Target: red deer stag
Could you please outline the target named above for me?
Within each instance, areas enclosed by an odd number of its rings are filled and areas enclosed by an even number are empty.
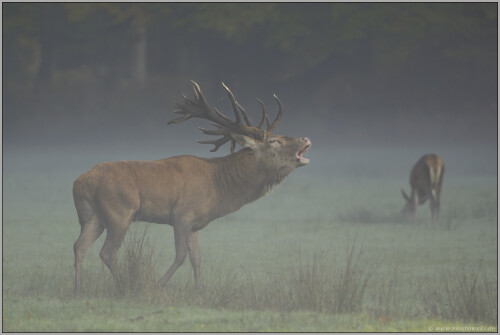
[[[155,161],[125,161],[100,163],[74,181],[73,195],[81,229],[81,233],[74,245],[75,263],[75,293],[82,292],[81,274],[83,258],[88,249],[106,228],[107,235],[99,256],[115,277],[116,254],[132,221],[142,221],[171,225],[174,230],[176,258],[159,282],[162,287],[166,284],[188,254],[194,271],[195,287],[200,288],[200,252],[198,242],[198,231],[215,219],[231,213],[263,196],[275,185],[280,183],[291,171],[310,162],[303,155],[311,146],[310,139],[274,135],[273,132],[282,114],[282,105],[274,94],[279,110],[274,122],[270,123],[264,104],[259,100],[262,110],[262,117],[257,127],[253,126],[246,112],[235,99],[233,93],[223,84],[234,109],[235,121],[208,105],[198,85],[193,81],[194,100],[183,96],[184,102],[173,105],[181,116],[168,123],[178,123],[194,118],[206,119],[217,128],[213,130],[201,129],[205,134],[223,136],[216,140],[199,142],[214,145],[213,152],[226,142],[231,142],[231,155],[209,159],[192,156],[178,156]],[[243,147],[239,152],[234,152],[236,142]],[[266,122],[267,130],[262,129]]]
[[[444,173],[444,167],[443,160],[438,156],[434,154],[426,154],[419,159],[412,168],[410,176],[411,195],[409,197],[402,188],[402,194],[406,201],[406,204],[403,210],[403,214],[408,217],[414,218],[417,206],[424,204],[428,198],[430,201],[430,208],[433,222],[437,221],[439,215],[440,205],[440,196]]]

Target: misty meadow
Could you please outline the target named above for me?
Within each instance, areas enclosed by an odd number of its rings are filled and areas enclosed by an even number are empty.
[[[390,3],[368,4],[329,3],[191,4],[169,3],[135,4],[3,3],[3,259],[3,332],[205,332],[497,331],[497,220],[497,4],[439,3]],[[223,143],[196,128],[209,128],[214,116],[167,125],[176,116],[174,104],[198,96],[191,80],[198,82],[209,105],[233,120],[238,108],[221,84],[226,84],[237,99],[246,125],[262,129],[266,123],[261,101],[267,108],[269,133],[302,139],[291,152],[299,167],[262,197],[217,218],[198,232],[202,274],[194,275],[189,258],[158,285],[176,257],[173,228],[166,224],[154,224],[138,214],[123,239],[112,273],[101,259],[106,231],[89,247],[82,265],[79,294],[75,294],[75,244],[81,232],[73,195],[73,181],[100,162],[155,161],[178,155],[192,155],[209,159],[230,155],[233,144],[237,153],[257,150],[254,144],[265,138],[266,148],[283,144],[269,134],[230,124],[222,117],[215,118]],[[410,195],[410,170],[421,156],[432,153],[441,156],[445,168],[438,220],[432,219],[430,199],[417,208],[413,219],[402,214],[406,201],[400,189]],[[212,199],[200,188],[198,203],[208,204]],[[201,178],[207,171],[203,164],[190,179]],[[233,201],[249,189],[234,189]],[[197,141],[211,141],[219,151],[207,145]]]

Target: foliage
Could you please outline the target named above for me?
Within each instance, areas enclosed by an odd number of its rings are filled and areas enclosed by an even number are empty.
[[[3,29],[8,41],[8,50],[19,49],[30,52],[19,44],[19,36],[30,36],[34,43],[48,43],[40,38],[44,28],[55,41],[55,48],[60,57],[66,57],[63,52],[66,43],[80,42],[76,48],[81,51],[88,49],[102,50],[102,44],[98,42],[109,34],[115,39],[129,39],[128,44],[111,51],[115,58],[126,50],[134,41],[130,39],[130,26],[149,26],[151,30],[158,29],[169,33],[156,37],[150,34],[151,42],[165,45],[166,53],[179,52],[168,47],[171,38],[179,35],[189,38],[189,43],[198,44],[207,38],[223,38],[229,43],[247,44],[257,37],[261,53],[271,52],[275,44],[291,61],[295,58],[305,63],[308,70],[319,66],[325,58],[335,56],[363,58],[376,69],[388,62],[393,66],[403,65],[420,60],[424,52],[431,52],[429,56],[437,56],[480,64],[489,54],[496,52],[495,43],[497,17],[495,4],[385,3],[376,4],[358,3],[329,3],[307,4],[263,3],[259,4],[221,3],[175,4],[164,3],[148,4],[127,3],[23,4],[10,3],[5,5]],[[85,64],[97,67],[84,57],[74,54],[76,67]],[[25,67],[18,66],[17,72],[25,71]],[[158,64],[151,64],[149,69],[153,70]],[[287,67],[287,71],[303,71]],[[386,65],[383,70],[391,70]],[[186,44],[181,48],[190,48]]]

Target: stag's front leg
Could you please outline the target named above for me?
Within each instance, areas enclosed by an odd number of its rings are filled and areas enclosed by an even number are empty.
[[[199,247],[198,238],[198,231],[194,231],[189,234],[188,239],[187,248],[188,246],[188,252],[193,269],[194,272],[195,288],[199,290],[201,287],[201,276],[200,271],[201,255]]]
[[[160,286],[165,286],[180,265],[182,265],[186,257],[187,253],[188,238],[191,232],[191,224],[179,224],[174,227],[174,234],[176,254],[174,262],[169,268],[163,277],[159,281]]]

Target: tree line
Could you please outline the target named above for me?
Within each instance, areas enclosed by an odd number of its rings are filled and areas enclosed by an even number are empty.
[[[201,78],[211,82],[230,81],[236,86],[283,87],[323,101],[336,97],[339,103],[352,104],[355,96],[364,91],[364,104],[376,104],[391,98],[393,102],[419,100],[466,99],[483,100],[496,90],[497,36],[497,3],[217,3],[3,3],[3,62],[4,84],[8,91],[45,89],[59,85],[99,86],[108,88],[125,86],[140,90],[153,88],[159,83],[175,83],[186,78]]]

